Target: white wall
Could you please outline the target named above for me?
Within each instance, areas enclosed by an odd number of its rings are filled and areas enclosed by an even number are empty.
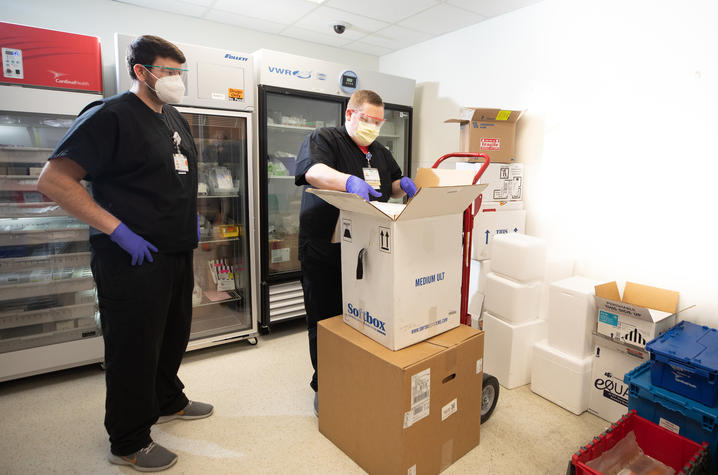
[[[647,0],[590,2],[569,0],[546,1],[380,58],[380,71],[417,78],[414,164],[429,166],[439,155],[458,149],[458,126],[441,122],[457,113],[460,105],[528,109],[518,126],[517,155],[526,165],[527,233],[546,238],[553,249],[576,256],[578,273],[604,280],[628,280],[681,291],[680,307],[695,304],[682,318],[718,327],[718,264],[715,190],[713,185],[718,174],[718,117],[718,28],[718,4],[712,0],[694,0],[683,2]]]
[[[160,11],[152,10],[108,0],[1,0],[2,21],[15,23],[100,37],[102,42],[103,80],[106,96],[116,93],[115,78],[114,33],[158,35],[172,41],[233,50],[250,54],[261,47],[351,65],[359,69],[377,70],[378,66],[378,57],[277,35],[262,33],[218,23]]]

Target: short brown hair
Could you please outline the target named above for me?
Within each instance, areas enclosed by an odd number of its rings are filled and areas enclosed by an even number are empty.
[[[380,96],[376,93],[370,90],[358,90],[353,93],[350,98],[347,107],[349,109],[356,109],[360,107],[364,104],[368,103],[372,105],[384,107],[384,104]]]
[[[127,65],[131,79],[137,79],[133,68],[135,64],[145,64],[149,65],[153,63],[157,57],[170,58],[182,64],[186,63],[186,58],[180,49],[170,42],[160,37],[149,35],[143,35],[134,40],[128,47],[126,57]]]

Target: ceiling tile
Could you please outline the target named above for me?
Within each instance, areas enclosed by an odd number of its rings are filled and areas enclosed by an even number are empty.
[[[244,28],[268,33],[277,34],[287,27],[287,25],[269,21],[248,17],[246,16],[218,10],[216,9],[211,9],[204,18],[208,20],[238,26]]]
[[[200,17],[206,11],[206,7],[191,4],[183,1],[167,0],[123,0],[119,3],[126,3],[131,4],[149,9],[153,9],[157,10],[166,11],[178,14],[196,17]]]
[[[367,54],[378,56],[384,55],[392,52],[394,50],[389,47],[378,46],[361,41],[357,41],[344,46],[343,48]]]
[[[304,0],[275,0],[267,1],[245,0],[218,0],[212,8],[216,9],[260,19],[285,24],[292,24],[312,10],[318,7],[317,4]]]
[[[383,21],[393,23],[415,14],[423,10],[436,5],[441,2],[434,0],[363,0],[359,1],[355,0],[328,0],[324,5],[330,7],[372,18],[378,19]]]
[[[458,30],[467,26],[475,24],[485,19],[483,16],[469,12],[465,10],[448,5],[438,5],[399,22],[401,26],[405,26],[416,30],[428,32],[434,36],[438,36],[449,32]]]
[[[431,34],[414,30],[397,25],[390,25],[390,26],[375,33],[366,36],[360,41],[370,44],[380,46],[389,46],[396,50],[431,39]]]
[[[485,17],[493,17],[519,9],[529,5],[537,3],[542,0],[484,0],[480,1],[472,0],[446,0],[447,4],[465,9],[481,15]]]
[[[342,21],[348,23],[348,27],[343,35],[353,31],[361,36],[378,30],[387,27],[389,23],[373,19],[324,6],[321,6],[298,21],[295,25],[303,28],[321,32],[325,31],[334,34],[332,27],[336,21]]]
[[[334,34],[333,36],[329,34],[317,33],[317,32],[297,27],[290,27],[281,32],[282,35],[303,40],[310,41],[336,47],[341,47],[353,41],[350,39]]]

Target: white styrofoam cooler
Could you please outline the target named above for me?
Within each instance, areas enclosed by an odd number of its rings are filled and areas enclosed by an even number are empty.
[[[535,344],[532,355],[531,376],[531,390],[535,393],[576,414],[580,415],[588,409],[589,389],[591,377],[591,367],[593,359],[591,355],[584,358],[576,358],[559,351],[549,346],[546,340]]]
[[[509,233],[495,236],[491,246],[492,271],[509,277],[516,280],[524,282],[544,279],[546,268],[546,244],[543,239],[519,233]]]
[[[484,366],[484,371],[496,377],[501,385],[510,389],[530,383],[532,352],[534,343],[545,338],[546,332],[546,322],[539,319],[519,324],[511,324],[502,320],[488,312],[483,312],[483,329],[485,333]]]
[[[516,324],[531,321],[537,319],[539,314],[540,294],[542,282],[536,281],[525,283],[516,281],[490,271],[486,278],[486,295],[484,305],[487,311],[508,322]]]
[[[558,280],[562,280],[570,277],[574,275],[574,270],[575,260],[571,257],[548,253],[546,261],[546,270],[541,292],[541,299],[539,316],[543,319],[547,319],[548,310],[549,288],[550,284]]]
[[[601,282],[579,276],[575,276],[552,283],[549,287],[549,297],[547,318],[548,324],[548,344],[558,350],[578,358],[583,358],[592,354],[593,347],[592,336],[596,314],[596,308],[594,294],[594,286]]]
[[[341,210],[339,223],[341,240],[343,316],[346,323],[389,349],[398,350],[458,326],[460,319],[461,265],[463,252],[462,241],[462,220],[464,211],[483,189],[486,185],[462,185],[458,186],[423,186],[408,204],[368,202],[355,194],[330,190],[306,189]]]

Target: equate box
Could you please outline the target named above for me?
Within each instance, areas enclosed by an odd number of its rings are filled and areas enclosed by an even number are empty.
[[[634,283],[626,282],[622,299],[619,293],[618,287],[615,281],[595,286],[596,302],[598,314],[596,332],[620,342],[630,344],[640,348],[645,348],[646,343],[671,328],[675,324],[679,292]]]
[[[461,268],[463,251],[462,240],[462,213],[477,197],[487,185],[471,185],[474,173],[470,171],[419,169],[415,182],[420,191],[406,204],[369,202],[352,193],[314,189],[307,189],[341,210],[338,227],[341,236],[343,317],[345,322],[388,348],[398,350],[453,328],[460,323]]]
[[[447,119],[444,123],[460,123],[460,152],[480,152],[489,155],[491,162],[502,163],[509,163],[517,161],[515,155],[515,127],[523,112],[490,108],[483,108],[466,107],[461,109],[458,118]]]

